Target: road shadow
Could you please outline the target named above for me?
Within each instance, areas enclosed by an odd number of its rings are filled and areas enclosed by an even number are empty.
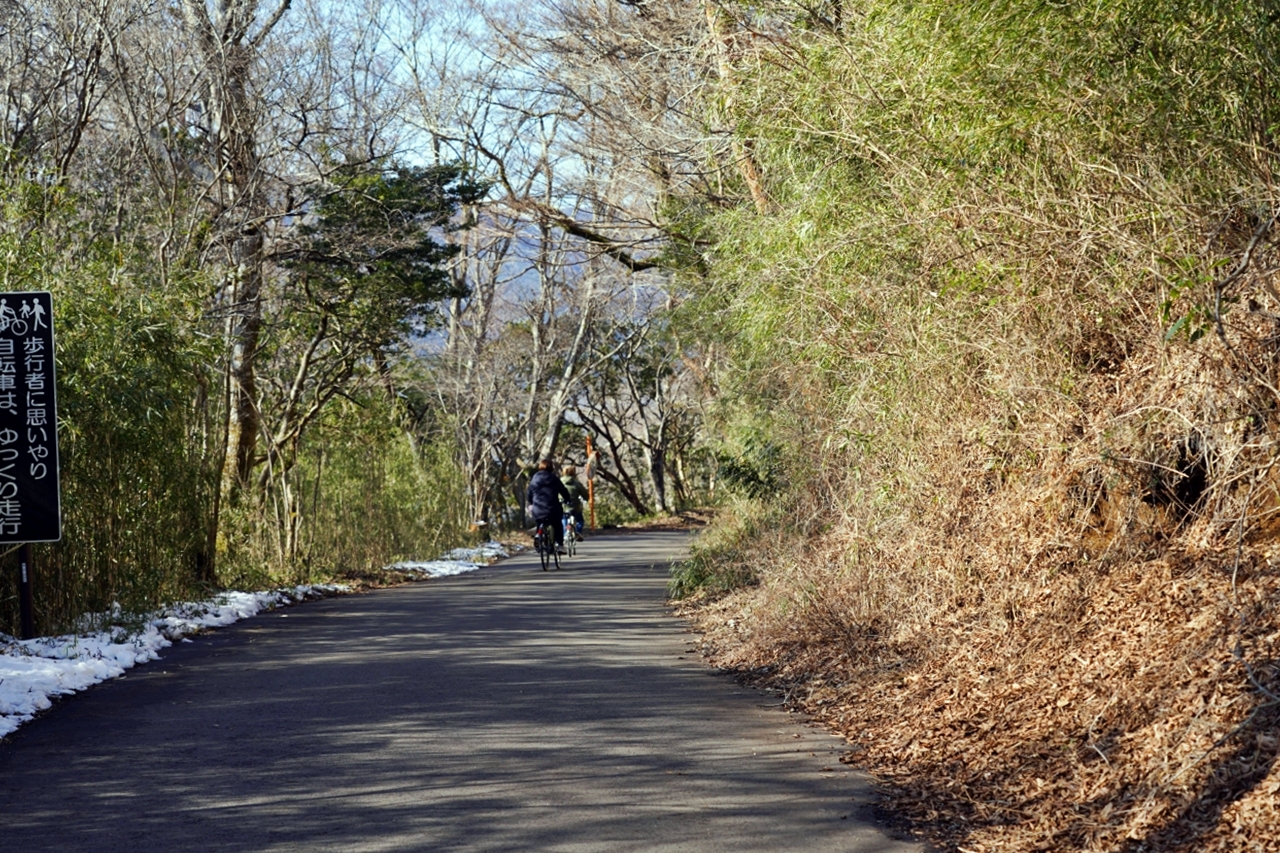
[[[779,710],[762,708],[763,697],[703,668],[662,603],[666,566],[673,544],[667,532],[614,551],[602,537],[563,573],[544,575],[531,559],[515,559],[472,575],[292,607],[170,650],[163,659],[75,699],[18,732],[0,751],[1,851],[134,851],[159,847],[216,851],[571,851],[873,851],[908,850],[859,822],[870,789],[838,764],[839,741],[786,723]]]

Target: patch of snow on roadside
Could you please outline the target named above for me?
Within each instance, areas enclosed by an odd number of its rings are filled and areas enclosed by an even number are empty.
[[[0,634],[0,737],[11,733],[39,711],[49,708],[53,697],[73,693],[110,678],[118,677],[131,667],[159,658],[159,651],[189,634],[230,624],[264,610],[346,590],[340,585],[314,585],[257,593],[229,592],[205,601],[174,605],[143,617],[141,630],[119,626],[80,634],[20,640]]]
[[[310,585],[258,593],[228,592],[205,601],[176,604],[140,618],[129,619],[119,609],[85,618],[85,629],[74,634],[23,641],[0,634],[0,738],[9,734],[40,711],[51,707],[53,697],[73,693],[122,674],[133,666],[158,659],[160,650],[201,631],[225,626],[268,609],[347,590],[342,585]],[[412,575],[440,577],[476,570],[510,552],[499,542],[488,542],[475,548],[457,548],[437,560],[400,562],[387,568]]]
[[[463,548],[455,549],[437,560],[421,561],[405,561],[386,566],[388,570],[398,571],[413,575],[424,575],[430,577],[440,577],[456,575],[478,569],[501,557],[509,556],[509,552],[505,546],[495,541],[491,541],[474,548]]]

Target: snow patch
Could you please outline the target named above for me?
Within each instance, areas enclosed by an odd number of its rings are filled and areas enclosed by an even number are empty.
[[[180,641],[189,642],[189,635],[231,624],[265,610],[348,591],[345,585],[304,585],[264,592],[228,592],[204,601],[175,604],[141,617],[125,614],[118,606],[107,613],[91,614],[82,619],[82,627],[74,634],[21,641],[0,633],[0,737],[8,735],[39,712],[50,707],[54,697],[74,693],[105,680],[119,676],[132,667],[158,659],[160,650]],[[490,541],[478,547],[455,549],[437,560],[400,562],[386,568],[416,576],[441,577],[475,570],[510,554],[501,543]]]
[[[455,549],[437,560],[425,561],[405,561],[386,566],[388,570],[403,572],[410,575],[419,575],[429,577],[440,577],[456,575],[478,569],[499,558],[509,556],[509,552],[505,546],[495,541],[491,541],[475,548],[463,548]]]

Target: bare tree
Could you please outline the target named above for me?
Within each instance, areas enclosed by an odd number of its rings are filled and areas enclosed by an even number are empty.
[[[590,374],[584,378],[582,392],[574,399],[574,419],[594,433],[606,456],[596,473],[615,486],[638,513],[647,514],[651,508],[664,515],[674,509],[671,492],[684,493],[684,455],[701,419],[700,404],[705,391],[689,364],[689,354],[685,353],[662,311],[652,306],[636,322],[613,329],[616,340],[605,342]]]
[[[140,4],[94,0],[85,3],[68,0],[46,0],[34,3],[0,4],[0,174],[12,177],[38,177],[45,183],[65,181],[93,120],[114,82],[110,72],[104,65],[111,40],[136,20],[144,11]]]
[[[260,154],[261,108],[252,99],[259,52],[292,4],[292,0],[281,0],[264,20],[258,21],[258,0],[183,0],[184,33],[198,46],[202,75],[201,130],[207,133],[209,164],[214,176],[212,199],[216,207],[214,218],[228,269],[218,298],[227,316],[227,416],[224,491],[231,494],[248,482],[255,461],[259,429],[256,370],[262,323],[262,286],[265,258],[264,229],[268,207]]]
[[[584,383],[626,362],[618,356],[658,302],[637,297],[664,288],[663,253],[684,214],[681,205],[721,201],[722,171],[738,167],[730,132],[708,126],[707,104],[727,66],[725,30],[708,31],[715,19],[701,0],[662,4],[621,4],[607,0],[575,0],[521,6],[432,6],[401,0],[394,31],[421,150],[442,161],[458,160],[493,181],[492,194],[475,212],[479,226],[465,240],[454,271],[466,295],[449,305],[448,337],[434,354],[438,400],[454,416],[477,519],[497,507],[526,464],[555,452],[567,416],[597,389]],[[667,456],[673,432],[664,398],[668,384],[652,392],[650,377],[621,381],[611,403],[644,398],[645,417],[627,416],[624,430],[600,428],[606,451],[615,437],[617,463],[606,470],[638,509],[670,507]]]

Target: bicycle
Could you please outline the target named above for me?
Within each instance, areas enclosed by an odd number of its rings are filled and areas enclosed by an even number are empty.
[[[26,335],[28,328],[27,322],[12,315],[12,310],[8,308],[7,313],[0,310],[0,332],[11,331],[15,337],[22,337]]]
[[[576,522],[572,514],[565,514],[562,519],[565,547],[567,552],[567,556],[571,557],[575,556],[577,543],[579,538],[577,533]]]
[[[556,569],[560,569],[560,556],[555,541],[554,532],[547,523],[539,522],[534,534],[534,546],[538,553],[543,571],[547,571],[553,561]]]

